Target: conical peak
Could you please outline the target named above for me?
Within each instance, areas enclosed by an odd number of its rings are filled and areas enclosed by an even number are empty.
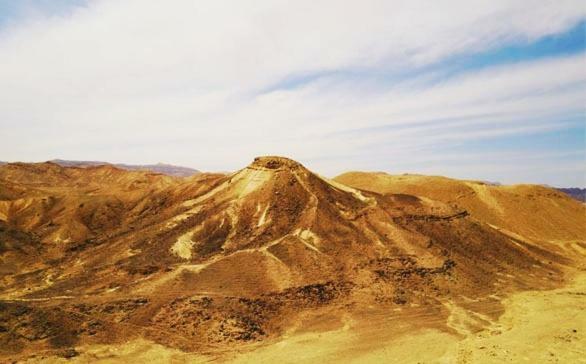
[[[304,168],[301,164],[291,159],[283,157],[275,156],[262,156],[260,157],[256,157],[249,167],[254,168],[258,168],[274,170],[285,169],[293,169]]]

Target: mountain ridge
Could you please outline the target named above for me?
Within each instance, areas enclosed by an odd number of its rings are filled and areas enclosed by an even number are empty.
[[[586,215],[586,207],[582,204],[559,190],[541,185],[520,184],[516,185],[493,185],[478,181],[457,180],[445,177],[408,174],[398,175],[364,172],[348,172],[333,178],[339,182],[357,188],[384,194],[389,193],[403,193],[423,196],[455,206],[460,206],[470,212],[473,217],[530,238],[546,240],[551,239],[579,239],[586,233],[586,225],[584,219]],[[584,214],[576,213],[568,215],[567,211],[584,211]]]
[[[64,166],[84,167],[102,165],[112,165],[125,170],[147,170],[172,176],[181,177],[189,177],[202,172],[192,168],[162,163],[153,164],[137,165],[118,163],[113,163],[97,161],[78,161],[55,159],[50,161],[51,162]]]

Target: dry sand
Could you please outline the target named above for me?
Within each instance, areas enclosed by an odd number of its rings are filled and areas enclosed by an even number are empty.
[[[68,360],[56,357],[53,362],[106,363],[144,362],[179,363],[225,362],[238,363],[425,363],[586,363],[586,274],[582,273],[569,285],[563,288],[549,291],[529,291],[516,294],[503,301],[505,312],[499,319],[484,330],[464,336],[432,329],[423,329],[408,335],[397,333],[410,324],[387,327],[389,335],[384,335],[386,322],[358,322],[349,317],[333,330],[292,333],[279,341],[240,354],[229,354],[222,358],[213,358],[182,352],[140,339],[123,345],[107,345],[79,347],[80,356]],[[47,362],[46,358],[38,362]]]
[[[573,283],[565,288],[549,291],[519,293],[504,302],[506,309],[505,314],[490,328],[457,343],[456,349],[444,357],[446,362],[465,363],[586,363],[586,273],[576,277]]]
[[[454,335],[435,330],[424,330],[413,334],[393,338],[387,342],[371,343],[372,350],[357,356],[353,349],[353,345],[364,346],[358,340],[364,334],[345,329],[319,334],[306,334],[292,337],[269,347],[239,356],[234,362],[241,363],[296,363],[303,362],[312,363],[337,362],[360,363],[521,363],[586,363],[586,274],[578,275],[572,284],[564,288],[550,291],[531,291],[516,294],[503,302],[505,306],[505,314],[488,328],[478,333],[470,334],[462,339]]]

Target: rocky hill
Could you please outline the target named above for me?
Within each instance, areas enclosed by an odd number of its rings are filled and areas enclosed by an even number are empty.
[[[414,327],[478,330],[502,312],[500,297],[522,289],[556,287],[566,280],[569,271],[581,263],[578,253],[583,254],[584,229],[556,221],[557,215],[547,215],[554,205],[576,223],[581,223],[579,206],[555,191],[517,192],[517,203],[529,202],[536,219],[554,219],[556,230],[535,226],[520,212],[516,221],[528,224],[517,229],[505,224],[512,209],[481,187],[465,185],[452,200],[442,196],[454,193],[434,183],[428,190],[388,192],[365,184],[358,189],[316,175],[299,163],[283,157],[261,157],[234,174],[199,174],[185,180],[143,171],[127,171],[110,166],[86,167],[64,167],[54,163],[5,165],[0,167],[0,252],[3,264],[0,273],[0,356],[9,360],[78,355],[93,345],[122,345],[137,339],[210,358],[226,358],[238,351],[281,340],[293,333],[371,322],[406,322]],[[453,307],[464,307],[478,315],[455,324]],[[534,237],[541,232],[556,239],[573,239],[560,243]],[[488,201],[499,216],[488,214],[480,206]],[[432,196],[435,187],[442,192]]]
[[[384,173],[350,172],[337,176],[335,180],[353,187],[383,194],[393,194],[402,193],[420,196],[443,202],[451,206],[457,206],[466,210],[475,218],[497,227],[537,241],[542,240],[579,241],[586,235],[586,207],[559,190],[538,185],[493,185],[477,181],[465,181],[436,176],[412,175],[391,175]]]

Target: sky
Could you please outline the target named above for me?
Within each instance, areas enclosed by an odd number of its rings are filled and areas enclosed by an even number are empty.
[[[535,183],[563,187],[586,187],[586,4],[581,0],[470,1],[280,0],[172,0],[0,0],[0,160],[33,162],[53,159],[92,160],[139,164],[165,162],[210,171],[231,171],[244,167],[258,155],[280,155],[294,158],[319,174],[330,177],[351,170],[428,174],[505,183]]]

